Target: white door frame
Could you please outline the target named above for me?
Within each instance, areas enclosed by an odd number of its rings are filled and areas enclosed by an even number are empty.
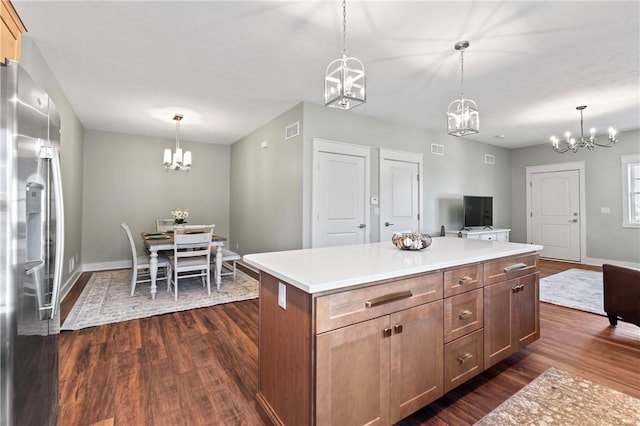
[[[423,232],[424,226],[423,201],[423,170],[424,154],[380,148],[379,151],[379,188],[381,188],[383,176],[382,175],[382,166],[383,160],[392,160],[418,164],[418,187],[418,202],[419,224],[419,232]],[[381,220],[379,220],[379,227],[378,234],[379,236],[383,235],[383,230],[384,226]]]
[[[526,212],[527,234],[527,241],[532,245],[532,234],[533,236],[531,214],[532,210],[531,201],[531,185],[532,179],[531,175],[536,173],[555,172],[577,170],[579,175],[579,196],[580,240],[580,262],[585,262],[587,258],[586,253],[586,201],[585,178],[585,165],[584,161],[577,161],[575,162],[559,163],[526,167]]]
[[[363,145],[357,145],[339,142],[316,138],[312,139],[313,150],[312,157],[312,203],[311,207],[312,219],[312,233],[311,248],[316,247],[318,239],[318,228],[317,219],[319,212],[319,204],[317,199],[318,193],[317,187],[318,181],[318,158],[317,153],[322,152],[361,157],[365,159],[365,215],[364,219],[365,229],[365,243],[370,243],[370,197],[371,193],[370,188],[370,166],[371,148]]]

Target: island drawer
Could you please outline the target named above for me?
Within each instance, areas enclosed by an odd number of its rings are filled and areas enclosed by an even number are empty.
[[[444,297],[448,297],[479,288],[483,286],[483,265],[479,263],[455,268],[444,271]]]
[[[476,289],[476,290],[444,299],[444,340],[447,342],[454,340],[483,327],[483,289]]]
[[[316,334],[321,333],[416,306],[443,298],[443,272],[435,272],[408,277],[371,286],[317,297],[315,302]]]
[[[461,384],[483,371],[484,366],[483,355],[484,330],[480,330],[444,345],[444,392],[446,393]]]
[[[484,266],[484,286],[529,274],[537,271],[537,266],[538,254],[526,254],[528,255],[516,256],[494,261],[486,262]]]

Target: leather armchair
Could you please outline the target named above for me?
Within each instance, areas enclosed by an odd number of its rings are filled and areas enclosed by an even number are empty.
[[[640,270],[607,264],[603,264],[603,271],[604,301],[604,309],[612,326],[617,325],[618,319],[640,326]]]

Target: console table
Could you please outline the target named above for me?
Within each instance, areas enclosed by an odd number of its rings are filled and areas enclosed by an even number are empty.
[[[539,338],[539,290],[538,253],[543,246],[452,238],[434,238],[431,247],[417,252],[399,250],[389,242],[245,255],[243,260],[260,270],[259,351],[259,379],[257,400],[275,425],[324,425],[393,424],[433,401],[447,392]]]
[[[510,229],[492,228],[494,229],[475,229],[455,231],[446,231],[445,235],[448,237],[457,237],[469,239],[474,239],[496,241],[501,241],[508,242],[509,240]]]

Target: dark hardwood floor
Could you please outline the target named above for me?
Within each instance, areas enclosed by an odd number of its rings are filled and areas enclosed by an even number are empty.
[[[59,425],[257,425],[268,424],[268,420],[256,404],[258,343],[258,300],[251,300],[75,331],[63,331],[60,336],[60,410]],[[541,303],[541,339],[402,421],[401,425],[470,425],[481,418],[548,368],[557,367],[640,399],[640,328],[623,322],[611,328],[606,317]],[[571,268],[600,269],[568,263],[540,261],[541,278]],[[63,303],[61,313],[65,318],[92,273],[84,273]]]

